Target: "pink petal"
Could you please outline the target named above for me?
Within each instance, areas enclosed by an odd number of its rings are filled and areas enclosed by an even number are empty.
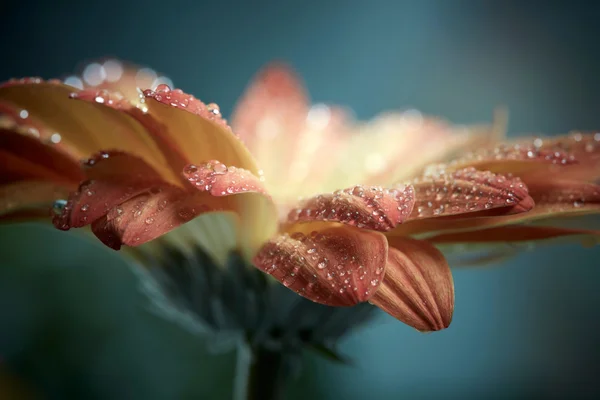
[[[230,166],[229,167],[216,160],[212,160],[204,164],[198,165],[190,164],[184,169],[183,174],[189,182],[201,191],[207,191],[214,196],[223,196],[247,192],[258,192],[266,195],[267,193],[260,179],[247,170]]]
[[[470,213],[501,208],[502,214],[512,214],[527,211],[535,205],[528,193],[528,189],[519,178],[500,175],[485,171],[479,171],[472,167],[452,172],[441,172],[423,177],[413,182],[415,190],[416,202],[410,219],[417,219]]]
[[[165,186],[166,184],[159,174],[141,159],[132,155],[117,151],[111,152],[100,152],[85,162],[87,180],[81,183],[78,191],[71,193],[68,202],[60,214],[54,217],[53,222],[56,227],[63,230],[87,225],[104,216],[109,210],[123,202],[155,187]]]
[[[535,139],[536,143],[540,149],[547,151],[562,152],[569,152],[577,162],[573,165],[568,165],[556,171],[560,179],[567,180],[575,180],[593,182],[600,179],[600,132],[590,133],[586,133],[574,132],[569,135],[543,139],[539,138]],[[542,172],[535,175],[522,177],[528,181],[536,179],[543,180],[545,176]]]
[[[174,187],[166,187],[150,192],[146,192],[134,197],[111,209],[101,218],[96,220],[92,225],[92,231],[104,244],[116,250],[120,249],[121,245],[137,246],[154,239],[201,214],[213,210],[221,210],[220,206],[215,202],[215,198],[205,194],[199,193],[191,194],[187,191]]]
[[[387,241],[381,233],[364,231],[352,227],[342,226],[322,228],[307,235],[300,232],[280,235],[267,243],[254,259],[254,263],[258,268],[272,276],[297,293],[315,302],[333,306],[350,306],[368,300],[378,288],[384,275],[387,250]]]
[[[259,130],[258,125],[268,116],[275,118],[278,125],[288,127],[286,134],[292,136],[304,126],[309,106],[308,97],[300,80],[288,66],[282,64],[274,63],[263,69],[254,79],[236,106],[233,114],[232,125],[234,130],[248,145],[252,149],[254,144],[261,139],[256,135]]]
[[[547,171],[553,169],[558,166],[577,164],[577,159],[568,151],[564,149],[554,148],[544,148],[540,146],[541,140],[540,138],[527,141],[522,140],[515,143],[506,143],[498,145],[493,148],[486,148],[469,153],[461,158],[452,161],[443,167],[448,170],[457,170],[472,167],[482,170],[505,174],[510,173],[519,174],[542,170]]]
[[[411,221],[398,227],[391,232],[390,236],[403,236],[428,233],[433,234],[451,233],[461,231],[467,231],[474,232],[511,224],[521,224],[536,221],[546,221],[546,225],[551,225],[554,218],[582,216],[600,213],[600,186],[585,182],[550,180],[530,182],[529,192],[535,202],[535,206],[527,212],[506,215],[480,214],[474,214],[479,218],[472,218],[473,214],[466,214],[448,218],[440,218],[422,219]],[[556,226],[560,226],[560,221],[557,221]]]
[[[588,204],[600,204],[600,185],[586,182],[563,180],[559,177],[558,179],[538,180],[532,182],[528,185],[531,195],[534,199],[538,207],[549,207],[558,212],[562,209],[580,208]]]
[[[322,221],[338,222],[363,228],[381,231],[388,231],[406,220],[412,212],[415,201],[414,189],[411,185],[390,190],[379,187],[364,187],[359,185],[354,187],[334,192],[333,194],[322,194],[304,201],[296,208],[290,211],[288,215],[288,222],[294,223],[299,222]]]
[[[386,274],[380,288],[369,301],[394,317],[420,331],[435,331],[445,329],[450,325],[454,308],[454,289],[451,271],[445,259],[439,250],[427,242],[404,238],[397,238],[390,246],[386,268]]]

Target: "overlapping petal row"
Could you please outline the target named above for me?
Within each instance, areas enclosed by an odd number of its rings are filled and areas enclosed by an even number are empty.
[[[203,214],[222,213],[235,216],[238,249],[259,268],[299,294],[317,302],[334,306],[348,306],[368,301],[420,331],[445,329],[450,323],[454,305],[454,290],[449,266],[434,244],[486,243],[535,240],[572,235],[598,236],[597,226],[587,226],[579,217],[600,212],[600,133],[575,133],[562,138],[521,140],[498,146],[502,124],[486,127],[457,127],[410,112],[386,116],[366,125],[353,122],[347,112],[322,105],[311,107],[301,84],[286,67],[272,66],[263,71],[243,96],[233,116],[233,132],[222,117],[218,107],[162,84],[138,90],[140,71],[125,67],[117,79],[102,78],[78,90],[59,82],[33,78],[8,82],[0,87],[0,214],[4,219],[46,217],[53,204],[53,225],[62,230],[90,226],[95,235],[110,248],[141,245],[165,234]]]

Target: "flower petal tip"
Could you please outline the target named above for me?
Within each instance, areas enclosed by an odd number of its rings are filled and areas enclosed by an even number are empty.
[[[371,299],[370,302],[404,323],[422,332],[430,332],[446,329],[451,323],[454,306],[454,288],[453,281],[449,266],[440,251],[427,242],[404,238],[394,242],[389,249],[385,278],[379,289]]]
[[[222,117],[219,106],[213,103],[207,104],[204,103],[192,95],[184,93],[181,89],[171,89],[167,84],[159,84],[155,90],[147,89],[143,91],[143,96],[145,100],[150,99],[154,100],[165,105],[181,109],[197,115],[203,118],[215,122],[228,128],[227,122]]]
[[[267,192],[262,183],[260,178],[255,176],[249,171],[244,169],[226,165],[216,160],[212,160],[201,165],[190,164],[184,168],[183,175],[194,187],[201,191],[206,191],[215,196],[224,196],[247,192],[255,192],[267,195]]]

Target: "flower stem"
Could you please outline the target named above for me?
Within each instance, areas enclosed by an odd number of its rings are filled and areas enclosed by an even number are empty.
[[[290,378],[290,369],[288,365],[288,357],[294,357],[286,352],[270,350],[260,346],[251,348],[246,344],[238,348],[236,371],[236,380],[234,390],[234,400],[280,400],[285,398],[285,393],[286,385]]]

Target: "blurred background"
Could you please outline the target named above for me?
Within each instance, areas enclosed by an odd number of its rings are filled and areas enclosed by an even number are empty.
[[[155,68],[171,77],[177,86],[207,102],[217,102],[226,116],[253,73],[273,58],[289,62],[303,76],[314,101],[349,105],[362,120],[385,110],[411,107],[461,123],[490,121],[494,107],[504,104],[510,111],[509,133],[564,133],[572,129],[600,129],[600,43],[598,39],[599,3],[589,1],[362,1],[356,0],[252,1],[62,1],[4,0],[0,6],[2,51],[0,80],[21,76],[64,77],[87,60],[109,55]],[[452,326],[442,333],[422,335],[382,313],[373,324],[347,338],[340,349],[355,361],[354,366],[340,366],[312,356],[306,357],[306,367],[291,391],[290,399],[365,399],[596,398],[600,393],[597,371],[600,366],[599,313],[600,250],[568,245],[538,248],[494,267],[455,270],[456,309]],[[75,235],[33,225],[0,227],[0,359],[38,391],[54,398],[129,399],[201,398],[224,399],[230,398],[235,354],[213,354],[199,337],[151,313],[137,277],[115,253]],[[0,381],[0,398],[7,397]]]

